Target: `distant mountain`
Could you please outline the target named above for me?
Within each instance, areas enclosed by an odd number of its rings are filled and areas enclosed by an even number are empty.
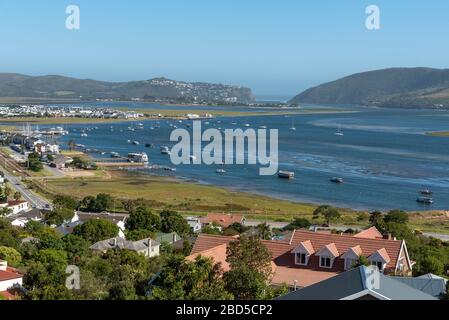
[[[42,98],[87,99],[131,99],[135,98],[146,99],[175,99],[180,101],[219,102],[250,102],[254,100],[254,96],[249,88],[219,84],[203,83],[194,83],[178,81],[162,78],[156,78],[142,81],[122,82],[107,82],[88,79],[78,79],[67,77],[54,75],[44,76],[30,76],[18,74],[0,73],[0,97],[19,97]]]
[[[417,107],[421,108],[430,107],[444,107],[449,108],[449,69],[415,68],[392,68],[355,74],[335,81],[323,84],[305,91],[293,98],[290,103],[336,104],[352,104],[372,106],[393,107]]]

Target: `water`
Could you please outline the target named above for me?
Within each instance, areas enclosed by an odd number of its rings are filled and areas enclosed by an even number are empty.
[[[226,166],[226,175],[216,175],[217,166],[193,165],[180,165],[175,172],[146,170],[148,174],[169,175],[209,184],[286,199],[360,209],[380,209],[384,210],[396,208],[410,210],[449,209],[449,138],[428,136],[423,133],[430,131],[449,130],[449,111],[357,108],[352,108],[358,112],[350,113],[317,114],[286,116],[225,117],[211,120],[209,126],[203,124],[203,127],[242,128],[244,123],[250,123],[253,129],[262,125],[279,130],[279,168],[296,172],[296,179],[289,181],[272,176],[258,176],[258,166],[240,165]],[[152,163],[173,167],[168,156],[161,155],[159,149],[161,145],[170,145],[169,136],[172,129],[166,120],[160,121],[160,129],[149,130],[157,121],[138,121],[144,123],[144,130],[126,131],[131,122],[122,123],[87,125],[65,125],[71,134],[62,138],[63,144],[72,139],[88,147],[110,152],[114,151],[124,155],[130,152],[147,152]],[[434,205],[417,204],[418,190],[428,186],[434,193]],[[80,137],[80,129],[99,127],[88,132],[88,137]],[[342,177],[345,182],[339,185],[328,180],[335,176]],[[145,142],[157,145],[155,149],[145,148]],[[339,126],[345,136],[334,135]],[[169,122],[183,128],[188,121],[181,123]],[[288,130],[294,120],[297,131]],[[138,146],[130,144],[127,140],[141,142]],[[307,106],[312,109],[320,106]],[[181,108],[171,106],[167,108]]]

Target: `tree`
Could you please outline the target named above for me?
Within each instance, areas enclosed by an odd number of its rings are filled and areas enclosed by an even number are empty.
[[[44,216],[45,220],[48,225],[55,225],[59,226],[60,225],[66,221],[69,221],[74,215],[73,209],[61,208],[57,208],[59,209],[53,209],[55,210],[45,212]]]
[[[112,197],[108,194],[101,193],[96,196],[97,197],[89,196],[85,197],[81,202],[84,207],[87,211],[94,212],[101,212],[106,211],[113,205],[114,201]]]
[[[379,229],[383,229],[384,227],[383,213],[379,211],[374,211],[369,214],[369,222],[371,226],[374,226]],[[381,227],[383,228],[380,228]]]
[[[187,261],[183,256],[175,255],[171,255],[166,264],[162,269],[159,276],[155,281],[155,286],[151,288],[151,299],[156,300],[228,300],[234,297],[225,289],[223,279],[221,278],[222,270],[220,264],[214,264],[212,259],[198,257],[193,261]]]
[[[360,266],[369,266],[370,264],[370,263],[366,257],[362,255],[360,255],[358,260],[357,261],[352,267],[352,268],[356,268]]]
[[[75,198],[70,196],[62,195],[56,195],[53,200],[53,206],[58,209],[63,209],[61,208],[75,210],[79,208],[79,201]]]
[[[127,230],[126,233],[126,239],[132,241],[137,241],[143,239],[149,238],[153,238],[154,240],[155,233],[152,231],[144,229],[136,229],[134,230]]]
[[[432,256],[428,256],[418,262],[417,269],[418,269],[420,274],[426,274],[431,273],[435,274],[440,275],[444,273],[444,266],[443,262]]]
[[[303,218],[295,218],[293,222],[283,228],[284,230],[289,231],[297,229],[306,229],[310,228],[311,224],[307,219]]]
[[[33,152],[28,155],[28,168],[32,171],[37,172],[42,170],[43,168],[43,166],[40,160],[40,156],[37,152]]]
[[[186,220],[178,213],[174,211],[169,211],[165,210],[160,213],[161,219],[161,231],[165,233],[175,232],[181,235],[187,235],[190,231],[190,227]]]
[[[265,240],[270,240],[271,238],[271,227],[265,222],[266,223],[259,224],[256,228],[258,232],[259,236],[260,239]]]
[[[14,200],[16,200],[16,201],[20,200],[22,196],[20,192],[15,192],[13,196]]]
[[[4,195],[8,198],[11,194],[12,193],[12,189],[8,186],[6,185],[3,190]]]
[[[227,256],[226,260],[230,266],[230,270],[224,273],[223,278],[226,290],[233,294],[236,299],[267,299],[270,295],[267,294],[272,274],[271,261],[271,255],[268,250],[257,237],[249,237],[241,236],[238,240],[230,242],[227,249]]]
[[[62,239],[64,250],[67,254],[68,259],[73,263],[78,262],[84,256],[88,255],[89,252],[90,242],[79,236],[72,234],[67,234]]]
[[[89,220],[81,225],[76,226],[74,230],[74,234],[80,236],[91,243],[93,243],[115,237],[118,235],[119,230],[118,226],[107,220],[100,219],[96,220]]]
[[[156,232],[160,227],[161,223],[160,218],[149,209],[141,206],[137,208],[134,212],[131,213],[126,221],[126,229],[130,231],[137,230],[147,230],[151,232]]]
[[[393,211],[389,211],[384,218],[384,221],[387,223],[391,222],[398,223],[406,224],[408,222],[409,218],[407,212],[400,210],[391,210]]]
[[[8,264],[14,267],[18,267],[22,260],[22,256],[21,255],[16,249],[4,246],[0,246],[0,259],[8,262]]]
[[[315,209],[313,213],[314,218],[317,218],[322,215],[328,225],[330,224],[330,221],[332,221],[340,219],[340,214],[338,210],[328,205],[322,205]]]

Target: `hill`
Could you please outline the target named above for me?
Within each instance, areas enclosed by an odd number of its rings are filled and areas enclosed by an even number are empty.
[[[323,84],[305,91],[294,97],[289,103],[337,104],[348,104],[374,106],[389,107],[417,107],[421,108],[432,107],[444,107],[449,108],[449,69],[415,68],[390,68],[387,69],[365,72],[348,76],[335,81]]]
[[[245,87],[197,82],[185,82],[172,80],[164,78],[156,78],[142,81],[120,82],[107,82],[88,79],[79,79],[55,75],[41,76],[29,76],[20,74],[0,73],[0,97],[22,97],[41,98],[88,99],[130,99],[135,98],[152,100],[153,99],[172,99],[182,101],[215,102],[249,102],[255,100],[250,89]]]

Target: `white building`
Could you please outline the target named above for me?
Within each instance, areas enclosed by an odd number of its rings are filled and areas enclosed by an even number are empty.
[[[12,211],[10,215],[19,214],[17,213],[23,212],[29,210],[29,206],[27,201],[21,200],[13,200],[4,203],[0,203],[0,208],[8,208]]]
[[[0,295],[4,296],[6,294],[8,290],[18,287],[22,286],[23,282],[23,274],[22,274],[15,269],[14,268],[8,267],[7,261],[0,260]]]

